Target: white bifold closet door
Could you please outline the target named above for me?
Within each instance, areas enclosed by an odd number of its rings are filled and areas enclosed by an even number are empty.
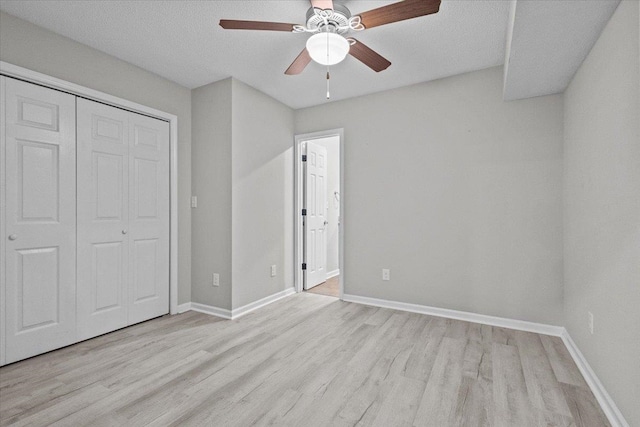
[[[5,270],[4,308],[5,364],[70,344],[76,341],[76,149],[75,96],[5,77],[0,77],[3,115],[0,132],[2,139],[5,187],[4,235],[6,256],[2,263]]]
[[[77,118],[78,122],[78,170],[78,247],[77,308],[79,340],[90,338],[129,325],[168,313],[169,309],[169,123],[84,99],[78,98]]]

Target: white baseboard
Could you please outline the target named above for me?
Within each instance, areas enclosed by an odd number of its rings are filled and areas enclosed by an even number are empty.
[[[586,359],[570,336],[567,330],[563,328],[564,330],[561,337],[572,357],[608,419],[613,427],[630,427],[615,403],[606,390],[588,363]]]
[[[191,310],[194,311],[219,317],[226,319],[232,319],[231,311],[230,310],[208,305],[204,304],[196,303],[191,302]]]
[[[336,276],[339,276],[340,274],[340,270],[338,269],[331,271],[327,273],[327,279],[330,279]]]
[[[204,304],[196,303],[191,303],[181,304],[178,309],[179,314],[180,313],[189,310],[212,315],[226,319],[233,320],[276,301],[296,293],[294,288],[289,288],[266,297],[238,308],[231,310],[221,308]],[[181,311],[182,308],[186,308],[184,311]]]
[[[435,316],[471,322],[548,335],[557,336],[561,338],[597,400],[610,423],[614,427],[630,427],[604,387],[564,327],[498,317],[447,309],[373,298],[344,294],[343,299],[344,301]]]
[[[345,301],[386,308],[460,320],[475,323],[479,323],[494,326],[554,336],[562,336],[564,329],[563,327],[505,318],[460,311],[394,301],[344,294],[342,299]]]
[[[186,302],[188,303],[179,304],[177,308],[177,314],[180,314],[191,310],[191,302]]]
[[[261,299],[238,308],[232,310],[231,317],[233,319],[240,317],[250,312],[274,302],[281,299],[296,293],[295,288],[289,288],[271,295]]]

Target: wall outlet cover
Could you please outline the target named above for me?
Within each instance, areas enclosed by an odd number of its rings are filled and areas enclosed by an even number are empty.
[[[271,277],[275,277],[277,273],[277,269],[276,265],[271,265],[271,267],[270,271]]]
[[[390,279],[390,270],[388,269],[382,269],[382,280],[385,281],[389,281]]]
[[[220,286],[220,277],[218,273],[214,273],[213,276],[212,285],[216,287]]]

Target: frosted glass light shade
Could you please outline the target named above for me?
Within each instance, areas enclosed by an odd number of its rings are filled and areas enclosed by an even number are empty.
[[[307,41],[306,46],[308,52],[312,59],[316,62],[323,65],[333,65],[343,61],[350,49],[350,44],[343,36],[333,33],[324,32],[312,35]]]

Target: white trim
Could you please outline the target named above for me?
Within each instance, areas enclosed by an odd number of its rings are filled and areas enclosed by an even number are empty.
[[[306,141],[334,136],[339,136],[340,154],[340,206],[339,213],[340,217],[339,232],[339,265],[344,271],[344,252],[345,194],[344,181],[345,183],[344,128],[335,129],[317,132],[295,135],[294,142],[294,256],[294,288],[296,292],[302,292],[303,288],[303,276],[301,268],[303,256],[302,251],[303,247],[302,222],[301,210],[303,205],[303,196],[301,183],[303,170],[302,165],[302,155],[301,144]],[[339,278],[339,296],[342,300],[344,292],[345,275],[343,271]]]
[[[176,314],[178,310],[178,184],[178,173],[177,150],[178,143],[177,124],[177,116],[98,91],[21,67],[0,60],[0,74],[34,83],[82,97],[153,117],[169,122],[170,126],[170,262],[170,287],[169,291],[170,307],[170,314]]]
[[[186,302],[188,303],[179,304],[177,308],[177,314],[185,313],[186,312],[191,310],[192,308],[192,303],[190,302]]]
[[[236,319],[251,312],[267,305],[296,293],[296,290],[292,287],[273,294],[261,299],[237,308],[232,310],[231,315],[231,319]]]
[[[331,279],[332,278],[340,275],[340,269],[337,269],[327,273],[327,279]]]
[[[342,297],[344,301],[379,307],[387,308],[410,312],[460,320],[475,323],[479,323],[494,326],[554,336],[562,336],[564,328],[560,326],[555,326],[525,321],[498,317],[474,313],[407,303],[346,294]]]
[[[292,287],[276,293],[238,308],[231,310],[221,308],[204,304],[196,303],[192,303],[181,304],[180,307],[185,307],[189,304],[189,309],[193,311],[204,313],[230,320],[234,320],[251,312],[296,293],[296,290]]]
[[[190,310],[223,318],[231,320],[231,312],[230,310],[204,304],[196,303],[192,302],[190,305]]]
[[[570,336],[567,330],[563,327],[563,331],[560,336],[572,357],[608,419],[613,427],[629,427],[629,425],[613,400],[604,387],[575,343]]]

